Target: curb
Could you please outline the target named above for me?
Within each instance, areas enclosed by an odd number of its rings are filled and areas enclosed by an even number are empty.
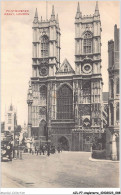
[[[90,162],[91,161],[98,162],[105,162],[116,163],[120,163],[120,161],[107,160],[101,159],[95,159],[91,157],[89,157]]]

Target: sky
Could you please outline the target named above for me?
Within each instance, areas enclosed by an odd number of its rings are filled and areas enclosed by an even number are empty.
[[[77,8],[77,1],[48,1],[47,12],[46,11],[46,1],[2,1],[1,4],[1,62],[1,121],[5,121],[5,110],[7,111],[10,104],[12,103],[17,111],[18,120],[18,124],[23,125],[24,121],[27,123],[28,119],[28,115],[27,96],[28,84],[29,80],[32,75],[32,41],[33,35],[32,28],[32,24],[34,17],[36,7],[38,10],[38,14],[39,20],[41,17],[46,20],[46,13],[49,20],[52,10],[52,4],[55,8],[55,14],[59,13],[58,14],[59,18],[59,23],[61,31],[61,64],[66,57],[74,69],[75,67],[74,63],[75,45],[74,39],[75,37],[75,28],[74,24],[75,20],[75,16]],[[101,52],[102,64],[102,73],[104,85],[103,87],[103,91],[108,91],[108,74],[107,70],[108,66],[108,41],[114,38],[114,26],[116,23],[119,28],[120,20],[119,22],[120,14],[120,1],[98,1],[99,8],[102,28],[101,40],[102,44]],[[82,13],[82,15],[87,15],[94,14],[95,7],[96,1],[80,1],[80,10]],[[29,10],[29,15],[5,15],[5,13],[8,13],[8,10]]]

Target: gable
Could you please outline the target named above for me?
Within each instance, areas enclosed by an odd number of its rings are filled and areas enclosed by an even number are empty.
[[[58,71],[55,73],[68,73],[66,74],[73,73],[74,75],[75,72],[70,64],[67,59],[65,59]]]

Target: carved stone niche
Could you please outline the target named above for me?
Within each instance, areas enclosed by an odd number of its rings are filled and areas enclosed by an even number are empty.
[[[79,111],[81,116],[88,115],[92,114],[91,113],[91,108],[90,104],[80,104],[79,107]]]
[[[39,59],[39,63],[42,65],[47,65],[49,63],[49,59]]]
[[[40,107],[39,114],[41,115],[45,115],[46,113],[46,107]]]

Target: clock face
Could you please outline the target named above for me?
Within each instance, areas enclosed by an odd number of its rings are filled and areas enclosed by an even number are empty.
[[[89,64],[85,64],[83,67],[83,72],[87,74],[88,72],[89,74],[92,70],[92,66]]]
[[[46,76],[48,72],[47,68],[45,67],[41,67],[40,70],[40,75]]]

